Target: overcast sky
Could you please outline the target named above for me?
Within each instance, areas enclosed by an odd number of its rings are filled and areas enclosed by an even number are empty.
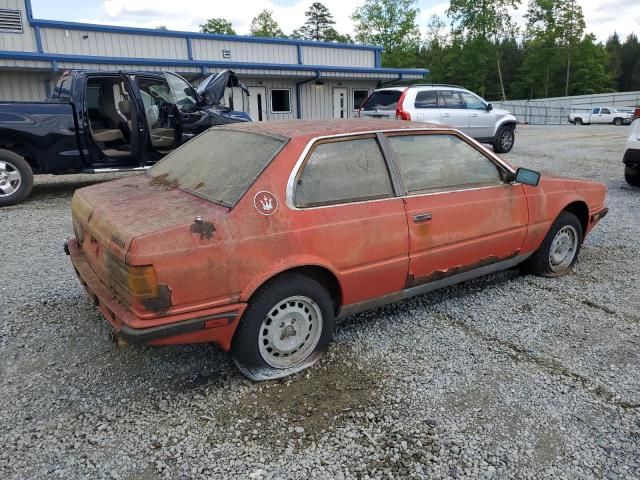
[[[49,0],[32,0],[35,18],[155,28],[161,25],[173,30],[197,31],[207,18],[222,17],[229,19],[238,34],[247,34],[252,18],[263,9],[273,10],[275,18],[286,34],[304,23],[304,12],[314,0],[190,0],[186,1],[172,0],[65,0],[53,2]],[[603,41],[616,30],[622,38],[632,32],[640,35],[640,0],[578,0],[584,11],[588,30]],[[351,33],[352,27],[350,16],[360,1],[338,0],[323,0],[334,16],[337,30],[346,33]],[[429,17],[434,14],[443,15],[448,5],[448,1],[434,0],[419,0],[420,15],[417,21],[424,32]],[[516,14],[520,18],[526,8]],[[522,0],[525,7],[528,0]]]

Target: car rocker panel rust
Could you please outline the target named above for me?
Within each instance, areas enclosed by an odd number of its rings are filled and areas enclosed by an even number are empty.
[[[517,183],[515,168],[460,132],[444,127],[388,120],[335,120],[331,121],[273,122],[217,127],[210,129],[271,135],[283,139],[282,146],[233,206],[215,203],[155,172],[79,189],[72,200],[75,237],[66,246],[82,283],[103,315],[126,342],[152,345],[215,342],[227,351],[234,345],[237,328],[267,286],[290,272],[305,275],[328,291],[336,316],[343,316],[519,264],[538,253],[563,210],[578,216],[583,238],[607,212],[604,206],[605,186],[597,183],[542,175],[537,186]],[[320,143],[372,138],[380,145],[393,185],[392,197],[301,207],[295,205],[295,192],[310,156]],[[404,189],[395,154],[385,138],[404,134],[453,135],[494,163],[504,177],[502,184],[410,194]],[[564,237],[552,245],[560,251],[568,241]]]

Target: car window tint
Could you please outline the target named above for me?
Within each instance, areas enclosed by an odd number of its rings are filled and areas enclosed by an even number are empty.
[[[363,106],[362,109],[366,111],[381,110],[395,110],[399,99],[402,93],[400,90],[380,90],[376,92],[375,90]]]
[[[432,90],[430,91],[422,91],[417,93],[414,105],[415,108],[438,108],[438,92]]]
[[[390,136],[388,141],[396,155],[398,165],[406,188],[409,193],[428,191],[436,189],[446,189],[502,182],[500,172],[497,166],[473,147],[454,135],[439,135],[412,135]]]
[[[481,99],[470,93],[464,92],[460,92],[460,96],[461,96],[464,103],[466,109],[486,111],[486,105]]]
[[[297,181],[295,193],[295,205],[301,207],[307,207],[383,198],[393,196],[393,190],[389,174],[382,154],[376,139],[372,138],[367,138],[319,144],[313,151],[310,157]]]
[[[440,94],[440,100],[439,98],[441,108],[447,108],[460,109],[464,108],[462,101],[458,92],[445,90],[443,90],[439,92]]]
[[[181,189],[229,207],[233,206],[285,144],[285,138],[251,132],[229,130],[222,128],[215,128],[202,133],[171,153],[148,171],[157,185]]]

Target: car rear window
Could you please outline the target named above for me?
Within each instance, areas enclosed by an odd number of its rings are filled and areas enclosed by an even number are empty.
[[[158,184],[175,186],[180,189],[228,207],[233,207],[260,174],[286,143],[287,139],[275,135],[218,128],[213,128],[199,135],[170,154],[150,169],[149,173]]]
[[[366,111],[379,110],[395,110],[399,99],[403,91],[395,90],[380,90],[372,93],[368,100],[363,105],[362,109]]]

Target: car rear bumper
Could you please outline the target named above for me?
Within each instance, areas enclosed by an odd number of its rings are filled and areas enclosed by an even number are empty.
[[[75,239],[70,239],[64,246],[65,252],[70,256],[77,275],[94,304],[115,330],[116,334],[128,343],[158,345],[212,342],[218,344],[225,350],[229,350],[235,329],[246,307],[246,303],[238,303],[173,315],[167,315],[149,319],[142,319],[117,300],[109,289],[98,277],[90,266]]]

